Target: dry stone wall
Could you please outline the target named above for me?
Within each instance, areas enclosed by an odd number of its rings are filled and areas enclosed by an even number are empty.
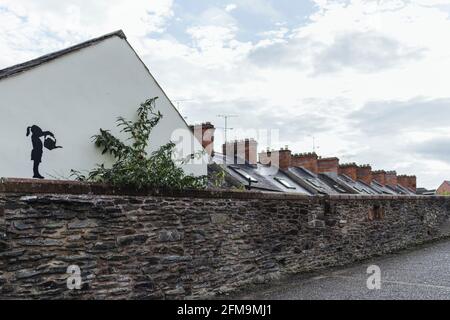
[[[0,187],[0,299],[167,299],[202,298],[236,290],[251,284],[275,280],[284,275],[312,271],[346,264],[449,236],[450,199],[445,197],[381,197],[359,196],[317,197],[243,192],[188,192],[177,194],[115,195],[90,187],[89,192],[81,187],[63,188],[72,190],[70,194],[44,192],[55,188],[22,184],[12,187]],[[68,290],[68,266],[77,265],[81,271],[81,290]]]

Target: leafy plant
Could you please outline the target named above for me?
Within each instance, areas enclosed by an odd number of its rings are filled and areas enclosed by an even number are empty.
[[[208,178],[210,185],[211,185],[215,188],[222,188],[225,184],[226,175],[226,171],[221,167],[217,165],[216,166],[210,165],[208,169]]]
[[[180,160],[178,165],[173,159],[175,145],[172,141],[168,143],[149,155],[147,149],[151,132],[159,123],[163,116],[159,111],[155,111],[157,96],[141,104],[137,111],[138,119],[135,123],[120,116],[117,121],[117,126],[121,128],[121,132],[126,133],[130,136],[131,144],[127,144],[112,135],[110,131],[101,129],[99,134],[93,137],[94,142],[97,147],[102,149],[102,154],[110,154],[116,159],[111,168],[106,168],[104,164],[99,165],[86,175],[74,170],[70,172],[80,181],[100,182],[120,186],[127,186],[139,189],[147,188],[176,189],[201,189],[206,187],[207,176],[197,177],[186,175],[180,166],[188,162],[192,157]],[[202,153],[198,153],[194,156],[200,157]]]

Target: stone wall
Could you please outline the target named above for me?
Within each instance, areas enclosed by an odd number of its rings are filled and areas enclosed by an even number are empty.
[[[450,198],[445,197],[350,196],[314,197],[284,194],[267,194],[247,192],[214,192],[156,193],[135,194],[99,186],[70,183],[49,183],[45,185],[28,182],[0,183],[0,298],[51,299],[174,299],[206,297],[239,289],[248,284],[275,280],[284,275],[348,264],[363,259],[392,252],[449,235]],[[76,264],[81,268],[82,288],[72,291],[67,288],[67,267]],[[70,190],[70,194],[63,194],[63,190]]]

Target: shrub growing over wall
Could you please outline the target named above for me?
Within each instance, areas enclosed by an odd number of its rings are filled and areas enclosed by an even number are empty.
[[[110,153],[115,159],[115,163],[109,169],[103,164],[99,165],[86,175],[72,169],[72,175],[81,181],[100,182],[120,186],[133,187],[139,189],[145,188],[176,189],[200,189],[205,188],[207,180],[205,176],[197,177],[186,175],[181,166],[192,158],[180,160],[178,165],[173,159],[175,144],[171,141],[149,155],[147,149],[150,142],[150,135],[152,131],[159,123],[163,116],[159,111],[155,111],[155,105],[158,98],[154,97],[141,104],[137,111],[138,120],[134,122],[119,116],[117,126],[121,128],[121,132],[129,134],[133,144],[127,144],[114,136],[110,131],[101,129],[99,134],[93,137],[94,142],[97,147],[102,149],[102,154]]]

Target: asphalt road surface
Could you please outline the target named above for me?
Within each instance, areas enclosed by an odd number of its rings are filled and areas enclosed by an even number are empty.
[[[450,240],[425,246],[411,251],[374,259],[352,267],[320,273],[315,275],[294,277],[284,280],[280,284],[259,286],[231,298],[235,299],[288,300],[321,300],[325,299],[338,300],[354,299],[361,300],[371,299],[376,300],[407,300],[450,299]],[[367,273],[367,268],[372,265],[380,266],[381,273],[381,289],[369,290],[367,286],[367,279],[371,275]]]

